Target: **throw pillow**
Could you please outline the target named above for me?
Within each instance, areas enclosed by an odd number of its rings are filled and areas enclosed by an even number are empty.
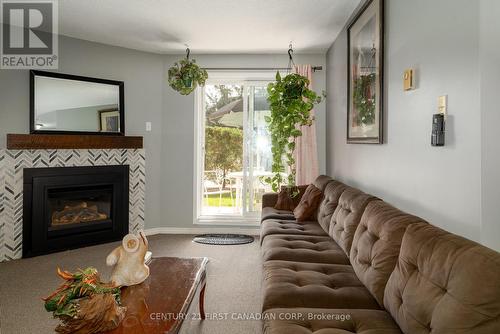
[[[313,214],[319,206],[321,202],[323,195],[322,191],[313,185],[311,183],[307,188],[298,205],[293,212],[295,218],[299,221],[303,221],[308,220],[313,218]]]
[[[277,210],[281,210],[292,211],[296,208],[300,201],[304,193],[308,186],[306,185],[302,185],[296,187],[300,193],[294,197],[291,196],[292,192],[292,188],[287,186],[281,186],[281,190],[278,194],[278,198],[275,206],[273,207]]]

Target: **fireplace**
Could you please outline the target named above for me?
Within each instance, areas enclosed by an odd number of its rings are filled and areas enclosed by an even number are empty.
[[[24,168],[23,251],[23,257],[29,257],[64,250],[119,240],[128,233],[129,223],[129,165],[109,166],[69,167],[41,168]]]

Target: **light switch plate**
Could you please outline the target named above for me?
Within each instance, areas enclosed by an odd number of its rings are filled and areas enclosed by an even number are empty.
[[[403,87],[404,91],[407,91],[412,90],[415,88],[414,81],[414,69],[407,69],[404,71],[403,82]]]
[[[152,123],[150,122],[146,122],[146,131],[149,132],[152,130]]]
[[[439,96],[438,101],[438,112],[445,115],[447,114],[447,104],[448,100],[447,95],[441,95],[443,96]]]

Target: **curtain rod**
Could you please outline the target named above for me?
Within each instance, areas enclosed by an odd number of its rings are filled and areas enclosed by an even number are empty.
[[[210,71],[271,71],[275,70],[284,71],[288,70],[288,68],[264,68],[266,67],[258,68],[234,68],[214,67],[203,67],[203,69]],[[320,71],[322,70],[322,66],[312,66],[312,68],[313,72]]]

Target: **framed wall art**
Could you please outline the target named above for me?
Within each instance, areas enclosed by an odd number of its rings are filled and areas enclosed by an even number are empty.
[[[120,128],[120,113],[119,111],[115,109],[110,109],[112,110],[99,110],[100,126],[100,131],[103,132],[118,132]]]
[[[349,25],[347,30],[348,38],[348,104],[347,127],[347,143],[366,143],[379,144],[383,143],[383,73],[384,19],[384,0],[369,0]]]

